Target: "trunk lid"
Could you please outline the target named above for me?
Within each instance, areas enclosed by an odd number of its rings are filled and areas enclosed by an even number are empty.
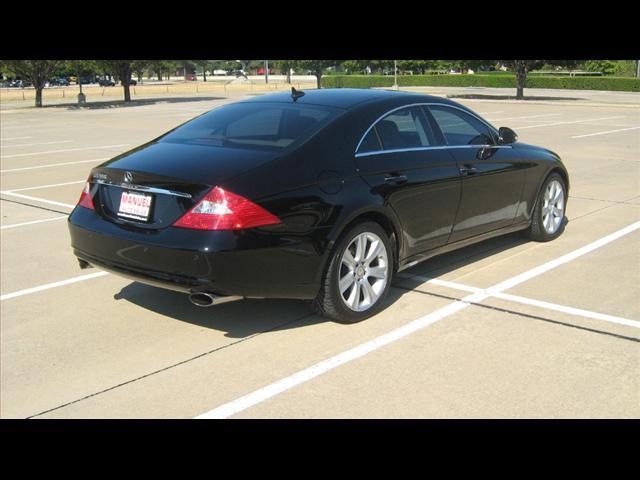
[[[90,181],[98,186],[93,200],[97,213],[107,219],[125,226],[153,230],[169,227],[200,200],[212,186],[224,186],[224,181],[245,172],[277,157],[279,153],[232,148],[178,144],[166,142],[155,142],[147,144],[117,157],[93,169]]]

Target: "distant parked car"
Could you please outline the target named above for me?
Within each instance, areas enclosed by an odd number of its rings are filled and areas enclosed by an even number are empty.
[[[25,88],[33,86],[30,82],[21,80],[22,79],[18,79],[11,81],[9,86],[15,88]]]
[[[133,79],[130,79],[129,81],[129,85],[134,86],[138,85],[137,84],[137,81]],[[122,85],[122,80],[121,83]]]
[[[89,84],[96,83],[96,78],[93,76],[83,76],[79,78],[81,79],[80,80],[83,85],[85,84]]]
[[[103,87],[108,86],[115,86],[115,82],[111,79],[102,78],[98,79],[98,84]]]
[[[68,80],[66,78],[62,77],[58,77],[58,78],[53,79],[49,82],[50,86],[67,86],[70,84]]]

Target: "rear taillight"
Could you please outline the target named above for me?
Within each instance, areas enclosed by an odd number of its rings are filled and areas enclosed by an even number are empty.
[[[251,228],[281,223],[280,219],[261,207],[243,197],[214,186],[201,201],[174,223],[174,227],[204,230],[233,230]]]
[[[91,186],[90,182],[86,182],[81,194],[78,204],[80,206],[88,209],[95,210],[91,193]]]

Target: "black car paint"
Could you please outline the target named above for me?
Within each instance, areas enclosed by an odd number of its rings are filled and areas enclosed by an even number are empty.
[[[497,235],[528,227],[537,196],[545,177],[553,170],[559,171],[568,182],[568,175],[558,156],[545,149],[520,143],[492,148],[438,149],[357,157],[354,153],[366,129],[386,112],[406,104],[429,103],[451,105],[474,114],[470,109],[447,99],[407,93],[344,89],[310,91],[296,102],[343,108],[343,113],[297,148],[278,152],[171,144],[157,139],[121,155],[92,170],[92,178],[105,177],[120,183],[125,170],[133,173],[135,183],[185,191],[193,195],[191,200],[161,199],[153,208],[163,208],[164,213],[149,225],[123,220],[113,215],[114,201],[122,187],[92,187],[96,212],[77,206],[68,219],[75,256],[97,266],[144,282],[182,291],[208,291],[223,295],[310,299],[316,296],[333,245],[350,223],[365,216],[380,222],[393,239],[399,269],[435,255]],[[251,200],[282,219],[282,224],[237,231],[195,231],[169,226],[215,184]],[[272,94],[245,100],[249,102],[293,102],[289,94]],[[474,176],[463,176],[459,169],[471,165],[478,171]],[[385,182],[385,177],[406,175],[407,181]]]

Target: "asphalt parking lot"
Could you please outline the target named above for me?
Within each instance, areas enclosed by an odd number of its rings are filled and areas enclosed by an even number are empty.
[[[529,242],[517,234],[491,240],[420,263],[396,277],[384,311],[361,324],[341,325],[314,315],[305,301],[245,300],[203,309],[190,305],[187,296],[150,287],[94,270],[80,270],[70,248],[66,221],[92,166],[138,145],[215,106],[247,96],[238,94],[152,101],[131,107],[62,108],[7,110],[1,114],[1,298],[0,417],[5,418],[219,417],[276,418],[441,418],[602,418],[640,418],[640,111],[638,103],[520,102],[461,100],[496,125],[513,127],[522,141],[548,147],[562,156],[571,176],[567,230],[558,240],[545,244]]]

